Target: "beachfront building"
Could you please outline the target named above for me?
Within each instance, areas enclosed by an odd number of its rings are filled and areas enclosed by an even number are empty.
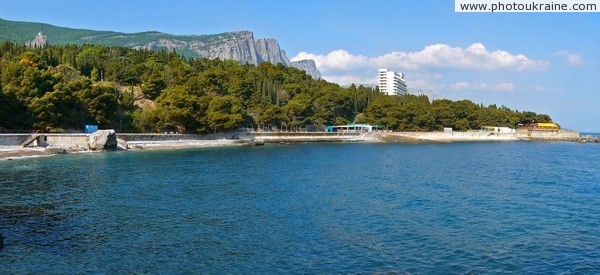
[[[404,74],[395,72],[388,69],[379,69],[378,74],[378,84],[380,92],[384,93],[388,95],[404,95],[408,93],[406,82],[404,79]]]
[[[530,131],[543,132],[557,132],[561,130],[561,127],[557,124],[549,122],[547,123],[533,123],[529,125],[523,125],[521,124],[517,125],[517,131],[523,132],[525,131],[532,132]]]
[[[376,125],[362,124],[346,124],[348,125],[328,126],[326,128],[326,132],[377,132],[382,130],[381,126]]]
[[[485,131],[492,132],[499,134],[512,134],[516,133],[515,129],[507,127],[488,126],[484,126],[483,128]]]

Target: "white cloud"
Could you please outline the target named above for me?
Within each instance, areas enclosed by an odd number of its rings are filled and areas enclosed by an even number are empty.
[[[325,72],[331,69],[342,70],[351,70],[360,67],[364,66],[367,62],[368,58],[364,56],[360,55],[354,55],[345,50],[340,50],[333,51],[326,55],[318,55],[310,53],[305,52],[301,52],[296,56],[291,59],[291,61],[295,61],[307,59],[311,59],[314,60],[317,67],[320,71]]]
[[[510,82],[502,82],[494,84],[489,84],[481,81],[477,82],[468,82],[464,81],[462,82],[458,82],[448,85],[449,89],[456,91],[484,90],[489,89],[493,91],[502,92],[511,92],[516,90],[516,85]]]
[[[546,88],[544,86],[540,85],[535,85],[533,88],[534,91],[541,92],[545,92],[546,90]]]
[[[494,85],[493,90],[498,91],[500,91],[511,92],[515,90],[515,86],[513,83],[509,82],[504,82]]]
[[[458,91],[471,90],[475,90],[484,89],[489,86],[486,83],[482,82],[456,82],[458,83],[451,84],[449,87],[450,89]]]
[[[361,68],[387,68],[416,71],[427,68],[457,69],[478,71],[483,70],[544,70],[549,63],[543,60],[533,60],[522,54],[512,54],[503,50],[490,51],[481,43],[475,43],[464,49],[443,44],[436,44],[427,46],[419,52],[408,52],[396,51],[374,57],[368,57],[361,55],[356,55],[341,49],[333,51],[326,55],[320,55],[304,52],[300,53],[290,60],[294,61],[304,59],[313,59],[320,70],[324,71],[338,70],[343,71]]]
[[[375,76],[363,77],[365,76],[349,75],[323,75],[322,78],[327,81],[330,82],[337,83],[341,85],[346,85],[351,84],[353,83],[358,85],[361,84],[372,84],[377,83],[377,78],[374,73],[373,75]]]
[[[408,88],[412,90],[437,91],[444,90],[445,86],[445,85],[436,80],[432,80],[425,78],[417,78],[419,79],[415,79],[408,82],[409,83]]]
[[[574,54],[567,51],[561,50],[563,51],[556,52],[555,55],[556,56],[563,58],[568,64],[573,65],[579,65],[583,64],[583,60],[582,56],[578,54]]]

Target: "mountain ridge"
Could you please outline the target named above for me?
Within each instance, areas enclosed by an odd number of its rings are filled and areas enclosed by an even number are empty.
[[[75,44],[79,45],[88,44],[95,44],[105,46],[119,46],[137,49],[160,50],[176,50],[179,54],[189,57],[198,57],[228,59],[237,60],[242,63],[259,64],[260,62],[281,63],[286,66],[291,66],[305,71],[316,79],[321,78],[316,66],[310,68],[310,62],[301,63],[297,62],[290,62],[284,50],[281,49],[276,39],[272,38],[265,38],[255,39],[253,32],[245,30],[213,34],[176,35],[155,31],[148,31],[133,33],[127,33],[111,31],[103,31],[54,26],[46,23],[10,21],[0,18],[0,41],[8,40],[20,44],[27,44],[31,42],[37,32],[42,33],[47,37],[48,44]]]

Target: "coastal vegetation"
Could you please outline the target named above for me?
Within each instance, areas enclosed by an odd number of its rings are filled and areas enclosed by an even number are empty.
[[[121,131],[146,132],[215,133],[244,128],[296,129],[310,125],[319,126],[354,122],[375,124],[390,129],[404,131],[428,131],[451,127],[457,130],[477,129],[488,125],[514,127],[518,123],[551,122],[549,115],[527,111],[516,111],[503,106],[477,104],[468,100],[453,101],[445,99],[431,100],[425,95],[386,96],[375,88],[351,85],[345,88],[323,80],[315,80],[299,69],[264,62],[257,65],[241,64],[237,61],[200,58],[186,58],[173,51],[155,51],[93,45],[72,45],[31,48],[10,42],[2,42],[0,48],[0,129],[39,129],[51,131],[81,130],[85,124],[95,124],[102,128],[113,128]]]

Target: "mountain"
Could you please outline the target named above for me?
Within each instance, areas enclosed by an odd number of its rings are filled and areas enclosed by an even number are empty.
[[[238,60],[242,63],[258,64],[262,62],[281,63],[286,66],[292,66],[305,71],[314,77],[321,76],[313,62],[291,63],[288,58],[275,39],[255,39],[253,33],[249,31],[239,31],[206,35],[175,35],[154,31],[135,33],[127,33],[67,28],[41,23],[11,21],[0,19],[0,41],[8,40],[16,43],[32,45],[36,32],[40,36],[45,36],[47,44],[53,45],[75,44],[79,45],[88,44],[94,44],[106,46],[119,46],[137,49],[162,50],[175,50],[180,54],[190,57],[198,57],[228,59]]]
[[[294,67],[300,70],[303,70],[308,74],[314,79],[320,79],[321,75],[319,71],[316,66],[315,61],[311,59],[306,59],[308,60],[304,60],[294,61],[290,62],[290,66]]]

